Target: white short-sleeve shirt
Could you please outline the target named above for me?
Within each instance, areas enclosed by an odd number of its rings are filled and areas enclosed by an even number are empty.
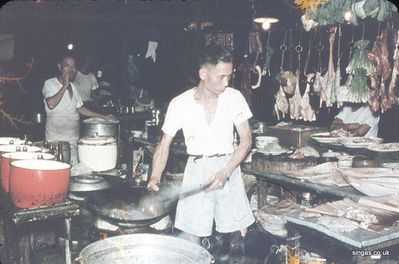
[[[96,77],[91,73],[86,74],[86,75],[81,73],[80,71],[77,71],[76,75],[74,79],[73,83],[78,91],[81,98],[83,102],[87,101],[91,99],[91,92],[92,90],[96,90],[99,86]]]
[[[79,114],[76,108],[80,108],[83,104],[80,96],[75,86],[71,83],[73,94],[72,99],[69,95],[69,93],[67,90],[64,94],[58,105],[53,109],[49,109],[46,102],[46,98],[50,97],[56,94],[62,87],[62,83],[58,81],[59,80],[55,77],[45,81],[42,92],[44,97],[44,101],[47,118],[59,118],[68,119],[79,120]]]
[[[194,88],[193,88],[172,99],[170,103],[165,117],[165,121],[162,128],[163,132],[173,137],[179,129],[182,129],[185,139],[185,143],[187,147],[187,153],[191,155],[207,155],[231,153],[234,151],[233,143],[234,137],[234,126],[252,117],[252,114],[248,105],[240,92],[232,88],[226,88],[224,92],[218,96],[218,102],[213,122],[210,124],[207,123],[203,106],[197,103],[194,98]]]
[[[357,110],[353,112],[351,106],[344,106],[341,111],[336,117],[342,120],[344,124],[356,123],[363,124],[367,124],[370,128],[365,137],[377,137],[378,131],[378,124],[380,116],[378,115],[373,114],[369,105],[368,104],[361,107]]]

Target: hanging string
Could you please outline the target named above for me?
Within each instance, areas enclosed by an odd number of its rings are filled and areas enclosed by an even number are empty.
[[[300,71],[301,67],[301,54],[303,50],[303,48],[301,44],[302,38],[302,31],[300,31],[299,40],[298,45],[295,46],[295,51],[297,52],[298,60],[298,65],[297,69],[298,75],[302,72]]]
[[[341,26],[339,24],[338,29],[338,40],[337,49],[338,47],[337,56],[339,62],[341,54],[340,50],[341,48],[340,49],[341,43],[341,38],[342,34],[341,30]]]
[[[380,34],[381,22],[379,22],[378,25],[378,31],[377,35],[379,36]]]
[[[304,68],[303,74],[306,75],[307,69],[308,69],[308,65],[310,60],[311,49],[313,36],[313,31],[311,31],[310,34],[310,38],[308,48],[307,57]]]
[[[318,52],[318,71],[320,74],[322,70],[321,65],[321,53],[324,48],[324,47],[321,42],[321,37],[320,37],[318,45],[317,45],[316,49]]]
[[[365,28],[365,23],[363,23],[362,32],[362,40],[364,40]]]
[[[292,67],[293,53],[293,44],[292,35],[292,31],[290,28],[290,43],[289,48],[290,54],[289,63],[289,67],[290,71],[292,71]]]
[[[352,56],[352,54],[354,47],[354,27],[352,24],[351,31],[351,40],[348,44],[349,48],[349,58],[353,57]]]
[[[280,68],[281,72],[283,69],[284,59],[286,50],[287,50],[286,40],[287,36],[287,31],[285,31],[284,36],[283,44],[280,45],[280,49],[282,53]]]

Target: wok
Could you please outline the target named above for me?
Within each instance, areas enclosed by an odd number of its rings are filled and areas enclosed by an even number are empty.
[[[101,218],[116,223],[131,223],[137,226],[145,226],[156,222],[164,217],[174,209],[178,199],[165,199],[165,197],[175,196],[175,194],[179,192],[181,186],[174,184],[163,186],[158,193],[152,193],[143,188],[144,189],[133,189],[128,186],[120,186],[92,194],[86,200],[88,209]],[[145,199],[145,203],[140,202]]]

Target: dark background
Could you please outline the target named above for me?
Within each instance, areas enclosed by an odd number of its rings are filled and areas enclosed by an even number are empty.
[[[315,31],[305,32],[300,22],[301,11],[297,9],[292,0],[249,1],[245,0],[229,1],[127,1],[10,1],[0,8],[0,34],[15,34],[14,57],[11,61],[0,61],[2,69],[15,75],[23,74],[30,59],[34,58],[34,65],[28,77],[20,82],[26,93],[21,92],[16,83],[0,83],[0,99],[4,102],[1,107],[13,114],[29,120],[33,112],[44,112],[41,89],[45,80],[54,76],[57,72],[56,66],[68,43],[74,43],[74,53],[78,61],[84,54],[91,53],[96,60],[96,70],[103,70],[104,76],[100,79],[110,83],[117,95],[124,103],[128,103],[127,72],[127,57],[130,53],[140,59],[140,85],[149,91],[159,107],[164,107],[172,97],[193,86],[197,75],[196,55],[204,43],[204,33],[234,32],[234,46],[235,68],[246,59],[250,63],[254,63],[254,56],[248,53],[248,33],[254,30],[252,22],[253,16],[267,11],[280,19],[279,23],[274,24],[270,32],[270,46],[275,50],[271,63],[271,77],[263,76],[261,88],[253,91],[252,99],[253,105],[252,109],[256,118],[273,124],[277,121],[273,115],[274,95],[278,86],[275,78],[279,70],[281,59],[280,45],[282,44],[285,32],[292,35],[292,43],[287,42],[289,49],[285,56],[284,69],[295,70],[298,66],[298,58],[293,48],[298,44],[302,45],[304,50],[301,54],[301,70],[305,62],[310,39],[311,49],[309,72],[316,66],[319,58],[315,48],[320,41],[324,46],[321,58],[323,68],[327,68],[328,52],[327,40],[328,36],[327,28],[321,28]],[[362,26],[343,25],[342,29],[341,50],[341,69],[343,80],[346,79],[345,70],[349,57],[348,43],[353,37],[355,41],[361,38]],[[329,126],[332,119],[337,112],[335,108],[318,108],[318,97],[311,95],[312,104],[319,116],[316,125]],[[19,125],[17,129],[2,121],[0,134],[17,133],[23,135],[30,126]],[[149,40],[158,41],[156,63],[144,58]],[[190,22],[212,21],[215,26],[202,30],[185,30]],[[378,23],[366,22],[365,38],[374,41],[378,28]],[[269,33],[262,30],[263,46],[266,46]],[[258,64],[262,66],[264,57],[260,56]],[[336,64],[337,42],[334,51]],[[233,86],[238,89],[237,79]],[[304,90],[304,82],[300,89]],[[389,112],[387,115],[397,116]]]

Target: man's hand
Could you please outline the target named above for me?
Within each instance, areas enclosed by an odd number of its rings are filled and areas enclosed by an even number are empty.
[[[70,70],[67,68],[63,68],[63,73],[62,71],[63,77],[63,87],[65,87],[69,86],[69,84]]]
[[[159,190],[160,185],[160,181],[155,179],[150,179],[149,183],[147,184],[147,188],[149,191],[153,191],[158,192]]]
[[[106,115],[102,117],[107,121],[113,121],[118,119],[114,116],[115,115],[110,114]]]
[[[209,185],[205,190],[205,192],[209,192],[209,191],[217,189],[223,189],[224,186],[227,181],[230,174],[225,171],[226,170],[221,170],[213,175],[211,179],[208,181],[207,186],[209,183]]]

